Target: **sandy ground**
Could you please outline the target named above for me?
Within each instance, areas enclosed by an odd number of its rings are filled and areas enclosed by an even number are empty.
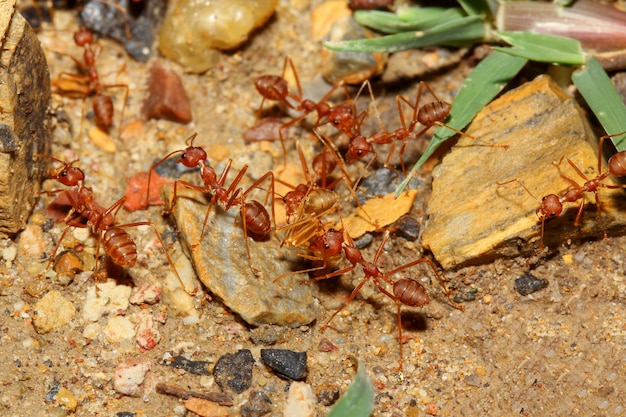
[[[344,392],[355,372],[348,355],[356,355],[367,369],[374,383],[376,416],[454,416],[489,415],[620,416],[626,412],[626,388],[625,238],[612,236],[595,242],[564,242],[550,255],[537,259],[499,260],[489,265],[442,272],[450,289],[466,300],[464,312],[451,308],[435,282],[421,279],[434,301],[424,308],[403,308],[404,370],[399,372],[395,304],[368,284],[323,334],[319,329],[363,275],[358,271],[319,286],[319,316],[312,324],[294,329],[279,327],[260,331],[277,333],[275,345],[264,345],[249,326],[217,300],[201,291],[193,300],[200,318],[192,325],[173,315],[154,325],[162,337],[153,349],[143,350],[134,343],[113,343],[103,334],[107,323],[117,313],[136,323],[143,313],[157,317],[168,309],[165,303],[133,305],[92,322],[85,318],[85,301],[95,285],[90,273],[80,274],[67,286],[52,277],[38,277],[45,264],[32,256],[50,254],[65,225],[49,223],[45,209],[51,198],[41,198],[30,220],[27,232],[0,242],[2,253],[0,292],[1,331],[0,414],[8,416],[62,416],[71,414],[100,416],[123,415],[151,416],[184,415],[181,399],[155,393],[154,385],[159,381],[207,392],[220,391],[212,375],[196,375],[161,365],[167,351],[214,363],[223,355],[249,348],[256,360],[250,389],[235,395],[227,413],[239,416],[252,391],[263,391],[271,401],[270,417],[283,415],[289,383],[260,364],[260,348],[275,347],[308,352],[308,375],[305,381],[317,396],[316,416],[329,413],[328,398]],[[279,74],[285,54],[291,56],[304,83],[318,72],[320,45],[310,41],[310,7],[305,1],[281,1],[275,18],[241,50],[225,55],[221,66],[202,75],[185,75],[183,79],[191,98],[194,121],[185,126],[163,121],[137,123],[148,66],[129,60],[119,46],[105,40],[100,63],[107,68],[117,68],[125,61],[126,69],[107,82],[128,84],[130,95],[125,117],[127,139],[114,138],[115,152],[104,151],[83,133],[74,138],[57,133],[53,154],[64,160],[77,160],[102,204],[108,206],[123,195],[126,180],[172,150],[181,148],[186,137],[198,131],[198,145],[228,151],[233,158],[256,150],[280,159],[279,143],[244,146],[241,132],[254,124],[260,99],[251,81],[261,74]],[[139,261],[129,272],[132,283],[161,282],[169,271],[149,227],[131,232],[139,244]],[[49,333],[38,333],[33,325],[36,303],[50,290],[57,290],[77,311],[69,323]],[[114,388],[115,368],[127,362],[149,364],[147,378],[136,396],[124,395]],[[50,31],[41,34],[53,75],[72,66],[71,60],[51,53],[59,49],[78,55],[71,43],[70,32]],[[412,243],[393,235],[381,257],[385,269],[422,257],[419,241]],[[159,207],[118,215],[123,223],[154,221],[175,256],[181,253],[171,224],[161,217]],[[547,288],[525,297],[514,290],[514,280],[527,272],[548,282]],[[427,79],[437,91],[449,91],[459,86],[466,68]],[[430,180],[425,170],[412,215],[422,222]],[[61,106],[78,125],[81,101],[55,97],[55,106]],[[376,233],[364,256],[371,260],[382,236]],[[382,95],[381,113],[394,111]],[[353,165],[349,172],[360,175],[364,165]],[[290,159],[296,157],[292,140],[288,143]],[[59,22],[73,22],[60,13]],[[94,123],[87,118],[83,123],[87,129]],[[328,341],[338,349],[328,352]],[[412,82],[405,95],[416,90]],[[386,100],[391,104],[396,90]]]

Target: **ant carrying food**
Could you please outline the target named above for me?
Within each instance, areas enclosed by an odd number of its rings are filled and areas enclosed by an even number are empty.
[[[84,102],[88,97],[92,97],[92,103],[96,125],[103,131],[108,132],[113,123],[114,109],[112,97],[104,92],[116,88],[124,88],[124,96],[118,129],[120,133],[128,95],[128,86],[124,84],[102,84],[100,76],[96,67],[96,62],[102,50],[101,45],[95,45],[93,35],[87,28],[81,28],[74,33],[75,45],[84,49],[82,61],[71,55],[61,54],[71,58],[83,73],[79,74],[64,72],[60,73],[57,78],[51,80],[57,94],[71,98],[83,98],[83,108],[81,114],[81,123],[84,117]]]
[[[48,158],[63,164],[48,177],[69,188],[38,192],[44,194],[52,195],[60,193],[64,193],[72,208],[65,219],[67,226],[62,233],[45,269],[47,271],[53,263],[56,254],[66,234],[70,227],[90,228],[93,233],[98,236],[96,246],[96,259],[94,271],[98,273],[98,255],[101,243],[106,255],[118,266],[126,268],[133,267],[137,260],[137,247],[133,239],[125,229],[132,227],[147,226],[152,227],[168,261],[185,291],[192,295],[196,291],[187,291],[161,238],[154,224],[146,221],[123,224],[116,224],[115,219],[117,212],[124,202],[125,197],[120,198],[106,209],[96,202],[92,188],[84,186],[85,174],[80,168],[73,166],[73,162],[67,163],[49,155],[37,154],[36,158]],[[86,218],[86,225],[79,221],[80,217]]]
[[[198,186],[182,180],[175,180],[174,185],[173,196],[168,209],[163,214],[170,214],[179,197],[177,188],[182,187],[205,194],[212,194],[203,223],[198,242],[192,243],[193,248],[200,244],[206,228],[212,207],[216,204],[226,211],[233,207],[238,205],[242,221],[246,248],[250,267],[254,273],[258,275],[258,271],[252,264],[248,240],[248,235],[256,241],[266,240],[275,229],[274,220],[274,176],[271,171],[264,174],[249,187],[245,190],[238,187],[248,168],[247,164],[240,170],[228,188],[223,187],[233,160],[228,161],[222,173],[218,176],[215,170],[207,161],[208,157],[206,151],[201,147],[192,145],[197,136],[196,132],[186,140],[187,148],[171,152],[164,157],[150,168],[148,181],[150,185],[150,177],[153,170],[170,157],[178,153],[183,153],[178,162],[189,168],[199,168],[203,186]],[[265,181],[269,181],[270,185],[267,194],[270,198],[271,216],[263,204],[255,200],[247,199],[248,195]],[[146,198],[150,195],[148,190]]]

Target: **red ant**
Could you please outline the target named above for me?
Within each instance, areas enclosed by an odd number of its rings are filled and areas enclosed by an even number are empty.
[[[128,95],[128,86],[123,84],[112,84],[108,85],[102,84],[95,64],[102,50],[100,45],[94,46],[94,36],[87,28],[81,28],[74,33],[74,41],[77,46],[84,48],[83,59],[82,61],[70,55],[62,54],[70,57],[85,74],[78,74],[63,72],[57,77],[51,81],[57,93],[66,97],[83,99],[83,109],[81,115],[81,122],[84,116],[84,101],[88,96],[93,96],[92,103],[96,125],[107,133],[113,122],[114,109],[112,97],[103,92],[113,88],[124,88],[124,104],[121,110],[119,128],[120,132]]]
[[[595,194],[595,202],[598,214],[599,221],[603,230],[603,235],[606,239],[607,234],[601,214],[601,205],[598,192],[600,188],[616,189],[621,188],[626,188],[626,185],[611,185],[601,182],[609,176],[620,177],[626,176],[626,151],[619,152],[610,157],[608,161],[608,171],[602,172],[602,152],[604,140],[611,137],[620,135],[626,132],[622,132],[617,134],[602,136],[599,141],[598,160],[598,175],[594,178],[590,179],[568,158],[563,156],[558,163],[553,163],[559,172],[560,177],[572,185],[560,196],[554,194],[550,194],[545,196],[539,201],[524,184],[521,180],[515,179],[496,184],[503,185],[515,181],[519,183],[533,199],[535,199],[539,205],[535,211],[541,222],[541,232],[540,249],[543,249],[544,235],[544,227],[545,221],[559,216],[563,211],[563,203],[570,203],[581,200],[574,225],[579,226],[584,206],[584,193],[589,192]],[[581,186],[571,178],[564,175],[559,167],[565,158],[570,165],[580,177],[584,179],[585,183]]]
[[[360,125],[362,121],[353,120],[356,134],[351,138],[346,155],[348,162],[364,158],[370,153],[376,154],[372,144],[382,145],[390,144],[391,146],[383,166],[388,167],[395,148],[395,141],[402,141],[399,154],[403,174],[406,174],[403,155],[410,137],[421,137],[428,129],[436,125],[445,127],[459,134],[477,140],[472,136],[442,122],[450,116],[451,104],[440,100],[426,82],[420,82],[415,102],[411,103],[405,96],[396,96],[396,104],[401,123],[401,127],[391,132],[386,131],[375,106],[376,117],[381,130],[370,137],[366,137],[360,134]],[[424,86],[436,100],[419,107],[420,103]],[[407,124],[402,106],[402,102],[406,103],[413,111],[411,118]],[[372,102],[376,102],[370,84],[367,80],[361,88],[367,85]],[[418,123],[424,127],[415,134],[415,129]],[[508,148],[508,145],[487,145]]]
[[[313,279],[313,281],[323,280],[350,272],[360,265],[362,265],[365,276],[347,298],[340,308],[335,311],[327,322],[319,330],[324,331],[336,315],[345,308],[365,284],[371,278],[378,290],[394,301],[397,307],[398,333],[398,338],[400,346],[400,359],[399,368],[402,369],[402,342],[401,305],[416,307],[424,306],[430,302],[430,298],[423,286],[416,280],[409,278],[403,278],[393,281],[392,276],[411,267],[425,262],[434,273],[451,306],[462,311],[464,307],[454,302],[451,297],[451,292],[447,287],[432,261],[425,257],[405,264],[387,272],[382,272],[379,267],[379,260],[390,233],[386,231],[373,259],[371,262],[364,259],[362,254],[347,234],[336,232],[323,235],[317,248],[325,252],[328,256],[340,253],[343,248],[346,259],[352,264],[344,268]],[[384,288],[382,281],[393,286],[393,293]]]
[[[572,185],[564,194],[561,198],[561,202],[574,202],[580,199],[581,200],[574,225],[578,227],[584,206],[584,193],[589,192],[595,194],[595,203],[597,210],[599,221],[603,230],[603,235],[606,240],[607,234],[602,218],[599,191],[600,188],[616,189],[621,188],[626,188],[626,185],[611,185],[601,182],[611,175],[615,177],[619,177],[626,176],[626,151],[619,152],[610,157],[607,164],[609,169],[602,173],[602,152],[604,140],[611,137],[621,135],[626,132],[622,132],[617,134],[603,136],[599,139],[598,162],[598,175],[594,178],[590,179],[568,158],[563,156],[558,163],[553,163],[559,171],[560,177]],[[581,186],[561,171],[560,166],[565,158],[569,164],[580,177],[586,182]]]
[[[80,168],[72,166],[73,162],[67,163],[48,155],[36,154],[36,158],[48,158],[63,164],[60,168],[49,177],[68,187],[74,187],[74,189],[58,189],[39,193],[51,195],[63,192],[72,207],[65,219],[67,226],[63,232],[46,266],[46,270],[49,269],[66,234],[70,227],[90,228],[92,232],[98,236],[96,247],[96,260],[94,271],[98,271],[98,255],[101,242],[103,243],[105,253],[116,265],[127,268],[133,267],[137,259],[137,250],[135,242],[125,229],[130,227],[147,226],[152,227],[163,250],[179,281],[183,283],[165,246],[154,224],[147,221],[130,223],[119,225],[115,225],[115,216],[126,198],[121,198],[106,209],[96,202],[91,188],[84,185],[85,174]],[[79,217],[86,217],[87,224],[79,223]],[[182,288],[191,295],[196,291],[188,292],[183,284]]]
[[[171,156],[177,153],[183,153],[178,162],[189,168],[200,168],[200,173],[204,186],[199,186],[180,180],[175,181],[172,201],[164,214],[169,214],[179,198],[177,190],[180,186],[203,193],[211,193],[211,199],[205,217],[198,242],[192,244],[192,248],[198,246],[202,239],[212,207],[217,203],[225,212],[234,206],[239,205],[240,215],[242,219],[245,243],[251,269],[256,275],[258,271],[252,264],[248,240],[248,234],[256,241],[264,240],[268,238],[273,229],[272,221],[275,217],[274,212],[274,177],[271,171],[264,174],[247,189],[237,188],[249,166],[244,165],[228,188],[224,187],[227,175],[231,166],[232,160],[229,160],[219,177],[214,169],[207,161],[207,155],[202,147],[192,145],[198,133],[195,133],[186,140],[187,148],[171,152],[151,167],[149,173],[148,184],[150,184],[150,177],[153,170]],[[262,183],[269,179],[270,187],[267,194],[271,197],[271,216],[263,205],[255,200],[247,200],[247,196]]]
[[[270,118],[262,119],[259,124],[252,128],[247,135],[248,138],[258,140],[262,130],[266,137],[268,129],[274,132],[278,129],[278,139],[280,139],[283,152],[283,160],[286,165],[286,148],[284,142],[287,136],[286,132],[292,126],[301,121],[313,112],[317,112],[317,119],[316,126],[319,124],[321,119],[327,115],[331,111],[331,107],[327,101],[337,88],[344,84],[340,83],[334,86],[317,102],[304,98],[301,86],[296,69],[291,58],[285,57],[281,76],[271,75],[263,75],[255,79],[254,83],[257,90],[263,97],[259,108],[258,117],[260,118],[262,113],[263,105],[266,99],[283,103],[287,108],[300,113],[299,115],[291,120],[276,127],[276,118]],[[284,79],[288,64],[295,78],[297,93],[289,90],[289,86],[285,78]]]

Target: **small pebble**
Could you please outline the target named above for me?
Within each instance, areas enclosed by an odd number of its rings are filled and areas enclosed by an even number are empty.
[[[261,359],[263,363],[274,371],[278,375],[284,378],[292,380],[304,380],[307,375],[307,356],[306,352],[299,352],[283,349],[261,349]]]
[[[273,345],[277,343],[278,339],[282,337],[284,333],[284,327],[281,326],[263,325],[256,328],[252,329],[250,333],[250,337],[253,343],[259,345],[259,344],[266,345]]]
[[[409,215],[405,214],[396,222],[397,226],[396,234],[400,237],[404,238],[405,240],[413,242],[419,237],[420,229],[420,224],[416,219]]]
[[[191,373],[201,375],[210,375],[209,368],[212,362],[206,361],[193,361],[186,358],[182,356],[175,356],[165,359],[163,363],[164,365],[174,367],[179,369],[183,369]]]
[[[72,282],[76,274],[76,273],[84,271],[84,266],[82,261],[72,249],[61,253],[55,259],[53,268],[56,273],[57,271],[57,280],[61,285],[65,286]]]
[[[106,340],[110,343],[119,343],[123,340],[132,340],[135,336],[135,327],[128,318],[121,316],[114,316],[109,319],[103,331],[103,334]]]
[[[247,403],[240,409],[240,413],[242,417],[261,417],[271,412],[272,410],[272,403],[269,397],[264,393],[260,391],[252,391],[249,396]]]
[[[68,410],[72,412],[76,410],[78,403],[76,396],[72,392],[62,386],[57,393],[55,398],[57,402]]]
[[[548,280],[540,279],[530,274],[525,274],[515,279],[515,290],[521,295],[525,296],[540,290],[548,286]]]
[[[160,284],[152,283],[144,283],[133,293],[129,299],[130,303],[135,305],[146,304],[154,304],[160,300],[162,293],[162,288]]]
[[[145,171],[140,172],[128,179],[125,192],[125,199],[123,206],[127,211],[132,212],[138,210],[145,210],[148,206],[157,205],[163,205],[164,203],[160,195],[160,190],[163,185],[172,183],[164,178],[155,170],[151,175]],[[150,194],[146,200],[146,192]],[[151,185],[148,188],[148,179]]]
[[[243,349],[234,354],[226,354],[220,357],[214,368],[213,374],[216,382],[223,390],[230,390],[236,393],[241,393],[249,388],[252,382],[252,372],[255,361],[250,351],[246,349]]]
[[[156,61],[150,69],[150,74],[147,84],[147,96],[143,103],[141,111],[142,117],[147,120],[152,119],[162,119],[184,124],[191,122],[192,116],[190,102],[181,79],[174,71],[163,67]]]
[[[118,285],[114,282],[110,281],[98,285],[98,292],[95,286],[88,289],[86,299],[82,310],[83,318],[88,322],[95,322],[101,317],[105,315],[118,313],[120,311],[125,311],[129,305],[129,298],[132,290],[130,286]]]
[[[66,325],[74,316],[76,311],[74,305],[58,291],[54,290],[47,293],[42,299],[38,301],[34,307],[33,320],[33,324],[37,333],[44,334]]]
[[[247,40],[250,32],[264,24],[274,12],[278,0],[214,0],[207,2],[200,0],[179,0],[175,8],[170,8],[159,34],[159,47],[163,55],[183,66],[186,72],[203,73],[220,62],[221,54],[215,50],[230,50],[237,47]],[[183,26],[187,30],[180,30]]]
[[[481,379],[480,378],[476,373],[471,373],[473,374],[468,375],[464,378],[464,382],[468,385],[470,386],[479,387],[481,383]]]
[[[315,409],[316,399],[310,385],[302,382],[293,382],[290,386],[287,401],[284,408],[283,415],[285,417],[315,417]]]
[[[114,377],[114,388],[118,393],[129,396],[136,397],[140,396],[142,390],[141,386],[145,378],[147,373],[151,368],[151,364],[148,362],[132,363],[134,362],[126,362],[117,366]]]
[[[229,416],[229,408],[221,406],[210,401],[194,397],[190,397],[184,401],[185,408],[190,411],[200,416],[205,417],[224,417]]]
[[[154,318],[151,313],[143,312],[139,314],[139,323],[136,332],[136,342],[142,351],[151,350],[158,344],[161,339],[161,335],[157,328]]]
[[[325,406],[331,406],[339,399],[340,395],[339,389],[334,385],[327,383],[323,383],[316,386],[316,396],[317,402]]]

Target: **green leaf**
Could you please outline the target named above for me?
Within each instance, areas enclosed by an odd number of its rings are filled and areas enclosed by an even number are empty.
[[[560,36],[527,32],[496,32],[496,35],[506,42],[513,46],[513,48],[508,48],[494,47],[495,50],[506,53],[522,57],[534,61],[566,65],[583,65],[586,61],[588,56],[584,52],[579,41],[574,39]]]
[[[353,13],[354,19],[360,24],[384,33],[396,33],[429,29],[440,24],[461,18],[465,16],[463,10],[459,8],[419,7],[402,8],[397,14],[389,12],[373,10],[358,10]]]
[[[487,1],[483,0],[458,0],[458,2],[468,15],[483,16],[483,18],[491,15],[491,11]]]
[[[620,133],[626,130],[626,107],[620,97],[603,68],[595,58],[590,58],[586,65],[575,71],[572,76],[572,80],[575,85],[608,134],[615,134]],[[617,150],[622,151],[626,150],[626,134],[621,136],[612,138]]]
[[[459,91],[452,104],[450,115],[444,123],[459,130],[467,126],[477,113],[497,95],[504,87],[521,69],[527,63],[526,59],[498,52],[494,52],[488,56],[472,71]],[[424,153],[414,166],[407,177],[396,189],[396,197],[405,189],[413,175],[426,161],[444,141],[457,133],[445,127],[439,127]]]
[[[357,371],[354,379],[342,397],[332,409],[327,417],[367,417],[372,414],[374,406],[374,388],[370,378],[367,373],[365,368],[355,356],[350,358],[357,364]]]
[[[448,45],[471,44],[483,41],[487,33],[485,24],[480,16],[469,16],[441,24],[427,30],[402,33],[376,38],[345,41],[324,42],[324,46],[330,50],[350,52],[392,52],[434,45]]]

